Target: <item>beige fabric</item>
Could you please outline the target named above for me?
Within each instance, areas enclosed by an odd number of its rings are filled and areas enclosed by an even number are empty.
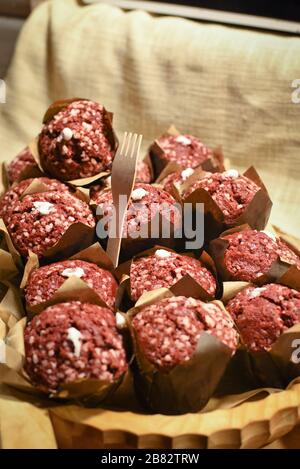
[[[0,106],[0,146],[2,159],[9,159],[39,131],[41,119],[46,106],[54,99],[75,96],[87,97],[98,100],[115,113],[115,123],[118,131],[128,130],[142,132],[148,142],[173,123],[182,130],[199,136],[210,145],[222,144],[225,154],[232,159],[232,166],[244,169],[253,163],[266,179],[275,203],[272,220],[297,235],[300,230],[298,210],[300,163],[299,155],[300,131],[300,106],[291,102],[291,82],[300,75],[300,39],[209,24],[199,24],[177,18],[154,18],[142,12],[125,13],[119,9],[101,4],[80,7],[75,0],[53,0],[38,7],[29,19],[20,37],[14,61],[7,78],[8,90],[8,103]]]

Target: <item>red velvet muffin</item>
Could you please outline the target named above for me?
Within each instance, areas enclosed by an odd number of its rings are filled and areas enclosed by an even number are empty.
[[[250,351],[255,352],[266,350],[268,351],[284,331],[290,328],[294,325],[300,323],[300,293],[293,289],[277,284],[267,284],[260,288],[249,287],[241,291],[228,303],[227,308],[235,322],[238,328],[243,343]]]
[[[175,135],[165,134],[157,140],[157,142],[163,151],[163,154],[154,154],[153,146],[150,147],[150,155],[155,171],[156,176],[158,176],[162,169],[170,162],[175,162],[183,168],[195,168],[203,164],[213,156],[213,152],[196,137],[188,134]]]
[[[42,258],[47,250],[56,244],[71,225],[79,222],[91,228],[95,227],[95,221],[92,212],[87,204],[66,192],[55,192],[38,193],[25,196],[22,200],[16,201],[13,205],[9,222],[7,226],[9,233],[16,248],[22,256],[27,257],[29,249]]]
[[[147,359],[152,364],[159,370],[167,373],[177,365],[187,362],[194,354],[202,331],[205,331],[215,336],[232,350],[232,354],[236,350],[238,342],[238,335],[228,314],[221,309],[217,304],[211,303],[205,303],[199,300],[182,296],[178,296],[164,299],[151,305],[146,306],[135,315],[132,322],[139,346]]]
[[[41,163],[43,168],[46,172],[59,179],[64,180],[71,180],[93,176],[103,171],[110,170],[115,153],[114,142],[112,141],[111,126],[107,113],[104,107],[96,102],[85,100],[78,100],[69,104],[62,109],[51,119],[44,124],[39,137],[39,148]]]
[[[173,184],[178,184],[180,185],[184,183],[194,172],[195,171],[191,168],[186,168],[186,169],[178,171],[171,173],[165,178],[161,181],[162,188],[166,191],[172,194]]]
[[[4,218],[3,219],[6,224],[9,221],[10,215],[16,202],[18,202],[25,191],[30,185],[34,181],[40,182],[47,187],[49,191],[62,192],[69,192],[70,190],[68,186],[59,181],[55,179],[50,179],[46,177],[34,178],[24,180],[15,185],[11,188],[1,197],[0,202],[0,218]]]
[[[296,254],[285,244],[281,241],[276,239],[271,233],[253,230],[246,230],[222,237],[230,243],[225,251],[224,258],[224,263],[230,277],[226,280],[254,281],[262,275],[267,274],[273,262],[281,255],[284,259],[300,268],[300,260]]]
[[[27,305],[31,307],[48,301],[69,277],[76,277],[82,279],[91,289],[95,291],[98,295],[106,304],[109,308],[113,309],[115,305],[115,299],[118,285],[115,279],[111,273],[103,269],[92,263],[80,260],[66,260],[41,267],[32,271],[25,289],[25,297]]]
[[[229,170],[222,173],[207,174],[207,175],[190,186],[184,194],[184,198],[186,198],[197,189],[203,189],[207,191],[223,213],[225,223],[229,225],[234,223],[238,217],[240,217],[248,206],[256,193],[261,188],[248,178],[239,174],[236,170]]]
[[[157,249],[154,254],[148,256],[136,258],[131,264],[130,273],[130,277],[131,299],[136,302],[143,293],[159,288],[165,287],[167,288],[173,285],[188,273],[209,295],[214,296],[216,291],[216,281],[212,273],[197,259],[182,255],[163,249]]]
[[[51,306],[30,321],[25,330],[24,340],[25,344],[25,369],[34,385],[43,391],[47,392],[56,393],[62,385],[76,381],[90,379],[105,381],[109,383],[117,382],[127,370],[126,356],[121,335],[117,332],[115,317],[111,310],[95,305],[74,301],[72,302],[62,303]]]
[[[159,188],[143,183],[137,183],[132,193],[130,202],[128,206],[126,221],[124,228],[124,233],[131,237],[137,236],[141,231],[141,226],[146,225],[150,228],[152,220],[159,214],[175,226],[179,224],[181,216],[180,211],[175,200],[171,195]],[[108,227],[108,223],[112,216],[113,209],[112,198],[112,190],[108,190],[93,194],[93,199],[98,206],[97,213],[107,221],[106,226],[106,230]]]
[[[29,148],[25,147],[8,165],[7,168],[8,179],[10,184],[21,181],[22,174],[28,171],[32,171],[39,172],[39,168]]]
[[[152,178],[151,171],[149,166],[145,161],[141,160],[142,161],[138,161],[137,165],[136,182],[149,183],[149,185],[152,181]]]

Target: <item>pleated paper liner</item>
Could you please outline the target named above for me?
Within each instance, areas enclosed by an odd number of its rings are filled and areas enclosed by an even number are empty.
[[[9,186],[8,179],[8,177],[5,163],[2,163],[0,166],[0,197],[6,192]]]
[[[15,248],[11,240],[10,236],[4,223],[2,219],[0,219],[0,281],[14,278],[22,270],[23,264],[21,256]]]

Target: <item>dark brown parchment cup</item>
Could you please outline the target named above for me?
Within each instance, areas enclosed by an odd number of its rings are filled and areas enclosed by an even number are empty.
[[[232,351],[214,336],[205,332],[201,333],[196,349],[190,360],[174,367],[169,373],[163,373],[147,360],[140,345],[136,332],[132,324],[132,319],[142,307],[158,301],[163,298],[173,296],[172,292],[167,289],[162,289],[143,295],[135,307],[128,311],[128,319],[134,348],[135,358],[133,364],[135,386],[137,394],[146,407],[152,411],[165,414],[180,414],[188,412],[196,412],[202,409],[213,394],[219,383],[232,356]],[[224,307],[222,303],[216,302]]]

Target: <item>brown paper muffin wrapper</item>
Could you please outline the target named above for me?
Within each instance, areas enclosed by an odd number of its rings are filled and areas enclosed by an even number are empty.
[[[61,260],[69,257],[81,248],[88,247],[93,243],[95,236],[95,228],[92,228],[80,222],[76,222],[69,226],[58,242],[44,253],[41,263],[50,262],[56,260]],[[22,257],[15,247],[10,236],[3,220],[0,218],[0,261],[2,256],[3,262],[0,262],[0,281],[3,277],[5,279],[18,274],[18,271],[22,271],[23,267]],[[49,192],[48,187],[40,181],[35,178],[22,194],[20,198],[37,193]],[[73,195],[89,204],[88,192],[81,188],[77,188]]]
[[[272,202],[265,186],[254,167],[250,167],[243,175],[255,183],[260,188],[256,193],[251,201],[244,211],[234,222],[229,224],[225,222],[224,214],[208,192],[205,189],[199,188],[193,191],[188,197],[184,197],[184,192],[198,180],[205,176],[205,172],[200,170],[195,172],[180,186],[176,186],[177,194],[177,198],[181,197],[183,203],[191,203],[194,207],[198,203],[204,203],[204,215],[205,239],[210,240],[216,238],[219,234],[228,229],[245,224],[248,224],[252,229],[263,230],[268,222],[272,206]]]
[[[49,192],[49,189],[47,185],[42,182],[36,177],[34,177],[34,179],[21,195],[20,199],[22,199],[27,195],[32,195],[38,193],[42,193]],[[83,187],[70,187],[70,194],[83,201],[88,204],[90,203],[89,192],[89,190]],[[41,175],[44,176],[46,175]]]
[[[64,401],[73,400],[78,401],[81,405],[92,406],[98,405],[101,402],[109,395],[114,392],[117,387],[121,384],[123,377],[118,381],[113,383],[92,379],[85,379],[63,384],[55,394],[45,393],[41,391],[32,384],[24,368],[24,358],[25,354],[24,341],[24,332],[27,320],[25,317],[9,327],[7,323],[8,332],[5,338],[5,348],[6,364],[0,364],[0,369],[1,383],[5,384],[34,396],[42,401],[47,397],[56,401]],[[0,309],[0,319],[2,316],[2,312]]]
[[[13,185],[22,181],[26,179],[33,178],[37,178],[45,176],[45,175],[41,168],[37,165],[36,161],[31,164],[27,163],[25,168],[19,173],[17,180],[14,181],[11,185]],[[6,192],[10,187],[7,171],[6,165],[3,163],[3,172],[5,180],[5,184],[4,186]],[[33,155],[32,153],[33,158],[35,159]]]
[[[49,306],[59,303],[74,301],[79,301],[83,303],[87,303],[96,304],[110,309],[102,298],[83,280],[74,276],[65,280],[58,290],[54,293],[50,299],[36,305],[31,305],[27,304],[26,308],[29,318],[31,318],[35,315],[38,314]],[[91,246],[73,255],[69,260],[84,260],[93,263],[106,270],[109,270],[113,272],[113,266],[109,257],[101,247],[99,243],[96,243]],[[23,278],[20,287],[22,289],[26,288],[31,273],[34,269],[39,268],[39,259],[34,253],[30,252],[25,268]]]
[[[144,156],[143,160],[148,166],[150,170],[151,177],[151,181],[154,181],[154,171],[151,159],[150,158],[148,153]]]
[[[233,358],[223,378],[218,391],[224,394],[234,392],[242,392],[246,389],[253,388],[260,386],[270,386],[278,388],[284,388],[294,379],[300,376],[300,324],[297,324],[287,330],[278,338],[269,351],[254,352],[250,351],[242,344]],[[224,292],[222,300],[225,304],[234,297],[237,293],[250,286],[254,286],[253,284],[245,282],[224,282]]]
[[[184,290],[184,296],[197,298],[206,301],[211,301],[218,297],[220,297],[222,293],[222,284],[218,282],[216,269],[212,258],[204,250],[198,260],[214,275],[217,284],[216,295],[214,296],[210,295],[199,283],[194,280],[194,278],[187,274],[169,288],[172,293],[176,296],[181,295]],[[117,307],[123,311],[133,306],[133,301],[131,297],[130,274],[131,265],[134,260],[138,258],[153,255],[157,249],[165,249],[171,252],[176,252],[171,249],[157,245],[136,255],[130,260],[119,265],[115,273],[120,283],[117,296]],[[188,256],[185,252],[183,255]]]
[[[182,169],[180,165],[175,162],[169,162],[160,173],[156,179],[154,183],[156,185],[161,185],[161,183],[165,178],[171,174],[181,170]]]
[[[281,256],[279,256],[272,264],[267,272],[251,282],[259,286],[268,283],[280,283],[300,291],[300,270],[293,265]],[[225,282],[234,280],[231,274],[228,270],[225,264],[224,259],[225,252],[229,244],[228,240],[224,239],[224,237],[237,232],[241,232],[250,229],[249,225],[244,225],[227,230],[220,235],[220,237],[211,241],[209,247],[209,251],[215,263],[216,267],[222,278]]]
[[[7,171],[5,163],[1,163],[0,166],[0,197],[8,190],[9,186]]]
[[[47,249],[40,260],[41,264],[48,263],[69,258],[81,248],[86,248],[94,243],[95,237],[95,228],[93,228],[80,222],[76,222],[69,226],[69,227],[65,232],[57,243],[51,247]],[[23,265],[21,256],[14,246],[6,227],[2,219],[0,219],[0,238],[2,234],[2,240],[0,245],[3,244],[3,251],[10,254],[7,264],[1,264],[0,271],[0,278],[1,280],[1,275],[4,276],[6,271],[12,270],[13,264],[9,262],[11,258],[15,265],[20,271],[23,269]],[[2,249],[0,247],[0,258]],[[9,257],[4,254],[5,258]],[[1,273],[3,268],[3,274]]]
[[[84,248],[89,246],[94,243],[95,235],[94,229],[80,222],[71,225],[56,244],[45,252],[41,260],[41,264],[49,263],[55,261],[67,259],[77,252],[80,248]]]
[[[69,99],[57,101],[51,104],[44,116],[43,121],[44,124],[51,120],[55,115],[72,102],[80,100],[82,98],[73,98]],[[78,187],[83,186],[87,186],[107,176],[111,173],[111,170],[107,170],[90,177],[66,181],[72,186]],[[106,111],[104,117],[108,130],[108,135],[112,148],[116,151],[118,147],[119,142],[117,137],[113,129],[112,125],[113,117],[113,113]],[[41,162],[39,150],[38,145],[38,136],[30,143],[29,147],[38,166],[42,173],[45,173]]]
[[[290,266],[288,270],[283,274],[278,283],[282,284],[300,291],[300,270],[295,266]],[[273,225],[273,229],[275,233],[280,239],[282,241],[300,258],[300,240],[295,237],[288,234],[283,231],[279,228]]]
[[[138,338],[132,323],[133,317],[145,306],[156,302],[164,298],[174,296],[170,290],[162,288],[156,291],[145,293],[140,299],[134,308],[128,311],[129,326],[134,346],[135,357],[133,367],[136,391],[144,405],[152,411],[167,414],[178,414],[188,412],[197,412],[205,406],[214,392],[231,358],[232,352],[228,347],[212,335],[205,332],[201,333],[195,352],[188,361],[176,366],[167,373],[163,373],[147,360],[140,346]],[[225,308],[221,303],[217,302],[223,309]]]
[[[0,221],[0,280],[7,280],[16,277],[23,268],[23,263],[20,255],[14,246],[11,239],[4,222],[1,218]]]
[[[2,281],[0,284],[0,308],[1,312],[6,311],[8,315],[14,317],[16,321],[22,318],[25,314],[19,290],[12,282],[6,281]],[[3,319],[3,316],[0,317]]]
[[[273,345],[269,351],[251,352],[242,344],[231,361],[218,387],[217,394],[221,395],[239,392],[243,392],[249,389],[255,389],[264,386],[268,386],[273,388],[282,389],[286,388],[294,379],[300,377],[300,324],[297,324],[283,333]]]
[[[158,140],[155,140],[150,146],[148,150],[148,154],[150,159],[152,163],[153,168],[155,177],[158,178],[163,170],[170,164],[172,168],[173,163],[168,161],[169,160],[165,157],[165,153],[163,149],[160,145]],[[224,158],[221,147],[218,147],[212,151],[212,156],[200,165],[206,171],[213,172],[224,171]],[[173,124],[172,124],[164,135],[171,136],[175,136],[180,135],[180,133]],[[179,169],[186,169],[180,166]],[[167,169],[167,172],[170,172],[170,169]]]

